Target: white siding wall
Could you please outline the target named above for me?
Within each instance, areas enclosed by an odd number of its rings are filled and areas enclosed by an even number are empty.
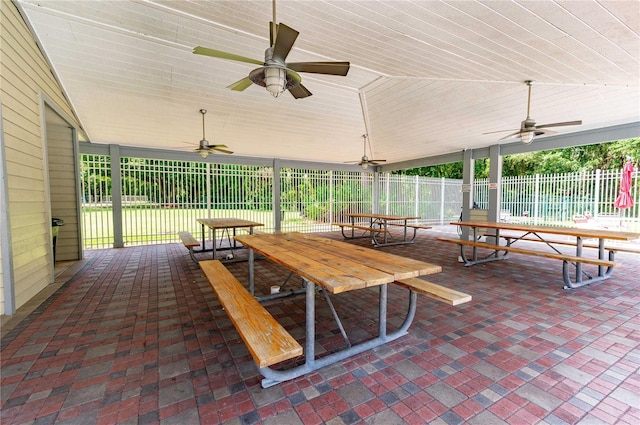
[[[52,281],[52,262],[50,212],[43,132],[44,115],[43,98],[53,103],[56,108],[71,118],[73,113],[36,42],[13,2],[1,1],[0,6],[0,64],[1,72],[0,99],[2,103],[2,125],[5,148],[4,169],[7,179],[11,242],[11,253],[3,252],[3,257],[10,254],[13,271],[16,309],[21,306]],[[5,304],[0,305],[0,313],[5,314]]]

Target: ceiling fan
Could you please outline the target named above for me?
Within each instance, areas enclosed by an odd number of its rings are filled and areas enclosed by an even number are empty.
[[[297,99],[313,95],[301,83],[301,78],[298,72],[302,72],[346,76],[350,67],[349,62],[308,62],[286,63],[285,60],[298,36],[299,32],[281,23],[276,25],[276,1],[273,0],[273,20],[270,24],[270,46],[265,52],[265,62],[234,54],[199,46],[194,48],[193,53],[207,56],[260,65],[262,67],[252,70],[248,76],[228,86],[230,90],[242,91],[254,84],[264,87],[276,98],[287,89]]]
[[[344,163],[349,163],[356,164],[362,167],[362,169],[367,169],[369,165],[380,165],[381,162],[386,162],[386,160],[380,159],[369,159],[366,154],[366,150],[368,135],[364,133],[361,137],[363,138],[363,143],[364,147],[363,151],[363,155],[360,161],[348,161]]]
[[[550,127],[556,127],[576,125],[581,125],[582,121],[580,120],[564,122],[553,123],[536,126],[536,123],[534,119],[530,118],[531,94],[531,88],[534,82],[533,80],[526,80],[525,82],[528,86],[527,118],[521,122],[521,128],[518,130],[498,140],[502,140],[510,138],[519,138],[523,143],[528,144],[532,142],[534,137],[547,134],[555,134],[555,132],[546,129]],[[486,133],[483,134],[490,134],[514,130],[503,130]]]
[[[211,153],[219,152],[228,154],[232,154],[233,152],[226,149],[223,149],[228,147],[221,144],[217,145],[210,145],[205,136],[205,119],[204,117],[207,112],[207,109],[200,109],[199,111],[202,115],[202,122],[203,136],[199,143],[199,147],[194,151],[199,153],[202,158],[206,158]]]

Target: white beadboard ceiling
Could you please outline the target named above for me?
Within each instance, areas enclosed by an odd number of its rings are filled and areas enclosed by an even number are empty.
[[[268,23],[272,18],[272,1],[161,1],[157,0],[89,1],[17,0],[64,87],[90,142],[188,150],[196,147],[203,134],[199,109],[206,108],[206,138],[213,144],[225,144],[238,155],[332,162],[358,160],[362,154],[362,134],[366,132],[360,98],[366,103],[371,148],[369,156],[392,163],[492,145],[505,134],[482,135],[490,131],[516,129],[526,116],[527,88],[523,80],[534,80],[531,114],[538,124],[583,119],[583,125],[553,129],[566,133],[640,121],[640,2],[633,1],[401,1],[355,1],[278,0],[277,20],[301,32],[286,61],[349,61],[352,65],[347,77],[300,74],[313,96],[296,101],[288,92],[274,100],[263,87],[253,86],[239,93],[225,87],[246,76],[256,66],[192,54],[192,48],[199,45],[261,60],[269,43]]]

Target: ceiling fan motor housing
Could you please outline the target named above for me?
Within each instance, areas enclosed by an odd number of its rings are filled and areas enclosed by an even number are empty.
[[[284,77],[285,81],[282,87],[286,90],[295,87],[301,83],[301,78],[298,73],[290,69],[288,69],[284,63],[273,58],[273,47],[269,47],[265,52],[265,58],[264,67],[258,68],[250,72],[249,78],[253,83],[267,88],[269,75],[268,76],[267,71],[276,69],[281,72],[280,77]],[[277,81],[276,84],[281,85]]]
[[[528,117],[521,123],[521,130],[527,130],[534,129],[536,124],[535,120],[532,119]]]

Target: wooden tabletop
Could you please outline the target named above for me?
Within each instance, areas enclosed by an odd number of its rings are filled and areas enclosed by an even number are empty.
[[[486,228],[529,232],[551,234],[573,236],[578,237],[617,240],[629,240],[640,239],[640,233],[628,232],[603,229],[594,229],[570,227],[561,227],[532,225],[513,223],[492,222],[484,221],[477,221],[473,222],[451,222],[452,225],[482,228]]]
[[[343,215],[347,217],[362,218],[370,218],[386,220],[401,220],[418,219],[421,217],[413,216],[404,216],[386,215],[382,214],[364,213],[344,213]]]
[[[339,293],[383,284],[406,278],[441,272],[440,266],[411,259],[322,237],[294,232],[292,233],[249,235],[234,236],[236,240],[260,253],[275,262],[284,266],[300,276],[327,289],[330,293]]]
[[[263,226],[263,224],[247,220],[234,218],[200,218],[196,220],[202,224],[207,226],[213,229],[222,228],[231,228],[252,227]]]

